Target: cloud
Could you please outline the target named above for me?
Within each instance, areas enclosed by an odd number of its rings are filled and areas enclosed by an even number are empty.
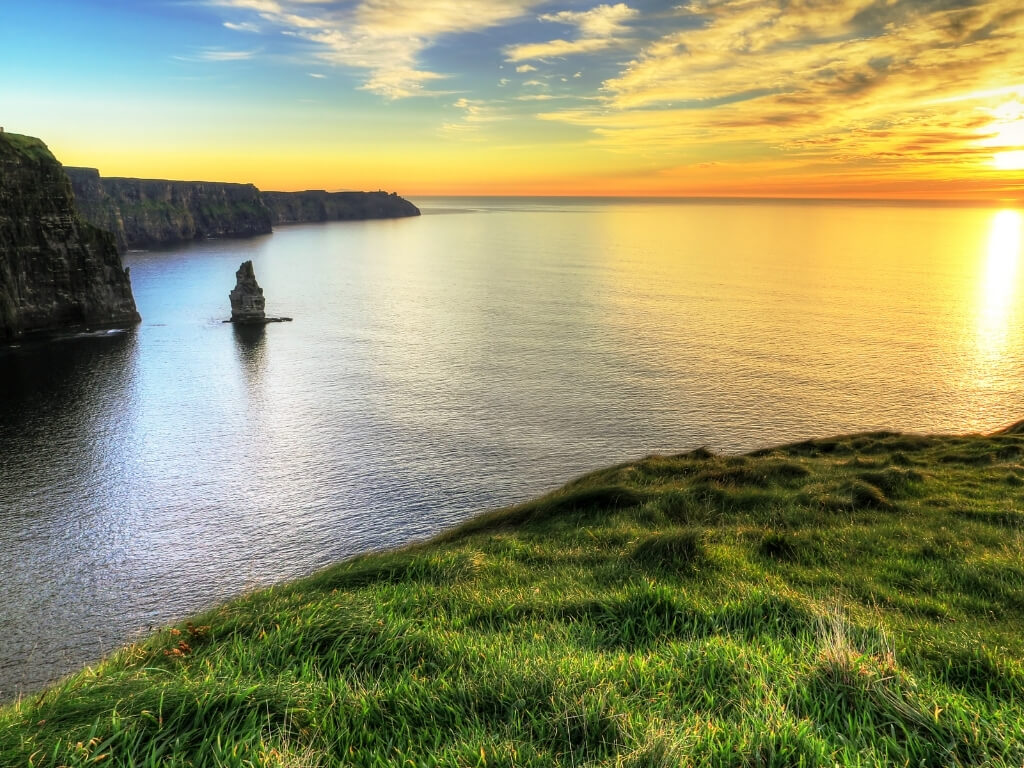
[[[231,30],[250,33],[258,33],[261,31],[259,26],[250,22],[235,23],[226,20],[223,24],[224,27]]]
[[[222,6],[267,13],[278,13],[282,12],[281,5],[275,0],[218,0],[212,4]]]
[[[912,168],[929,175],[982,165],[993,150],[978,143],[986,134],[1016,135],[994,110],[1014,93],[1024,93],[1024,9],[1017,0],[824,0],[709,0],[676,9],[676,28],[650,42],[614,76],[603,83],[598,104],[546,113],[540,117],[589,128],[597,144],[622,152],[755,154],[853,167],[858,164],[903,173]]]
[[[251,59],[259,53],[259,51],[253,50],[229,50],[218,48],[205,48],[189,55],[176,56],[177,60],[192,62],[223,62],[242,61]]]
[[[535,0],[504,0],[498,3],[487,0],[364,0],[356,8],[355,19],[361,30],[367,33],[392,38],[406,38],[411,37],[433,39],[439,36],[488,28],[518,18],[536,4]]]
[[[420,66],[421,55],[443,37],[481,30],[521,17],[541,0],[504,0],[500,3],[489,0],[366,0],[344,5],[304,0],[207,0],[211,5],[253,12],[263,21],[287,35],[313,45],[315,59],[333,64],[366,71],[362,89],[393,99],[432,93],[431,84],[446,77],[446,73],[431,71]]]
[[[582,38],[574,40],[557,39],[542,43],[526,44],[519,45],[508,48],[505,53],[507,60],[512,61],[547,59],[585,53],[591,53],[603,50],[612,45],[613,41],[605,39],[595,39]]]
[[[317,79],[325,79],[326,75],[322,73],[309,72],[307,75],[312,78]]]
[[[482,100],[478,100],[462,97],[453,102],[452,106],[462,111],[462,117],[457,122],[447,122],[442,125],[442,133],[462,136],[479,131],[485,125],[507,119],[507,115],[502,111],[499,105]]]
[[[528,64],[524,64],[516,67],[515,70],[518,73],[527,73],[537,71],[537,68],[533,66]]]
[[[505,49],[506,60],[513,62],[527,60],[543,59],[604,50],[620,43],[626,30],[625,22],[636,17],[639,12],[623,3],[599,5],[587,11],[563,11],[541,15],[539,21],[559,23],[578,27],[578,35],[574,40],[556,39],[540,43],[530,43],[510,46]]]
[[[550,13],[540,16],[540,20],[575,25],[579,28],[581,35],[588,38],[615,38],[624,30],[623,22],[637,16],[638,11],[622,3],[612,5],[603,4],[588,11],[563,11],[555,13]]]

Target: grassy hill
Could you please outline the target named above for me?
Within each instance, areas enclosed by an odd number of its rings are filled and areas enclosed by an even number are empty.
[[[646,459],[593,473],[533,502],[485,514],[434,541],[391,553],[358,557],[303,581],[246,596],[134,646],[34,698],[0,711],[0,764],[13,766],[104,765],[374,766],[963,765],[1021,766],[1024,761],[1024,434],[1013,428],[993,436],[954,437],[866,434],[812,441],[731,458],[699,452]]]

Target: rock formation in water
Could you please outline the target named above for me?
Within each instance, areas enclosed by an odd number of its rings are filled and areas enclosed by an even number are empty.
[[[258,284],[255,277],[252,261],[244,261],[236,272],[236,284],[234,288],[229,294],[232,312],[230,320],[223,321],[243,325],[263,325],[271,323],[292,322],[292,317],[269,317],[265,315],[265,300],[262,289]]]
[[[351,220],[383,219],[419,216],[421,212],[415,205],[394,193],[380,192],[327,192],[323,190],[312,190],[301,192],[262,192],[261,197],[270,210],[273,224]]]
[[[0,341],[16,339],[28,333],[54,331],[79,327],[97,327],[138,323],[140,319],[132,294],[128,271],[124,268],[113,235],[79,219],[70,183],[61,165],[40,139],[0,131]]]
[[[114,233],[122,250],[165,246],[206,237],[244,237],[270,233],[274,223],[286,223],[393,218],[420,215],[418,208],[397,195],[384,192],[261,192],[251,184],[176,181],[101,177],[95,168],[65,168],[71,180],[78,206],[84,218],[94,225]]]
[[[96,169],[68,167],[66,171],[71,180],[78,206],[84,218],[91,223],[114,233],[122,250],[158,247],[209,237],[248,237],[272,232],[271,213],[262,200],[258,189],[252,184],[174,181],[110,177],[101,177]]]
[[[260,323],[265,322],[265,300],[262,289],[258,284],[255,277],[252,260],[242,262],[236,273],[236,285],[229,294],[232,313],[230,322],[245,323]]]

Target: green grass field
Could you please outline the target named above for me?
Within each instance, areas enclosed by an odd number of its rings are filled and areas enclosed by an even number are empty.
[[[398,766],[601,766],[980,765],[1021,767],[1024,762],[1024,436],[1013,429],[984,438],[867,434],[813,441],[736,457],[693,454],[651,458],[593,473],[537,501],[483,515],[434,541],[391,553],[359,557],[300,582],[246,596],[131,647],[38,696],[0,710],[0,764],[7,766]]]

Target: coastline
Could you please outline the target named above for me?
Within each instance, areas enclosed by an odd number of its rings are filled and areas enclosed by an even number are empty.
[[[596,471],[526,504],[484,513],[440,536],[395,551],[359,556],[296,582],[249,594],[121,650],[102,663],[0,711],[0,758],[13,759],[41,750],[56,756],[108,754],[112,764],[129,764],[157,744],[175,742],[179,760],[217,754],[207,732],[244,754],[306,755],[326,763],[368,764],[382,756],[435,754],[438,763],[455,763],[482,750],[489,761],[552,765],[569,759],[620,760],[658,754],[713,763],[770,754],[787,761],[917,760],[1010,765],[1022,758],[1024,653],[1017,628],[1024,608],[1024,570],[1016,563],[1024,515],[1011,504],[1024,481],[1024,437],[1018,424],[988,435],[937,436],[873,433],[819,439],[728,457],[699,450],[677,456],[656,456]],[[146,716],[167,701],[159,727]]]

